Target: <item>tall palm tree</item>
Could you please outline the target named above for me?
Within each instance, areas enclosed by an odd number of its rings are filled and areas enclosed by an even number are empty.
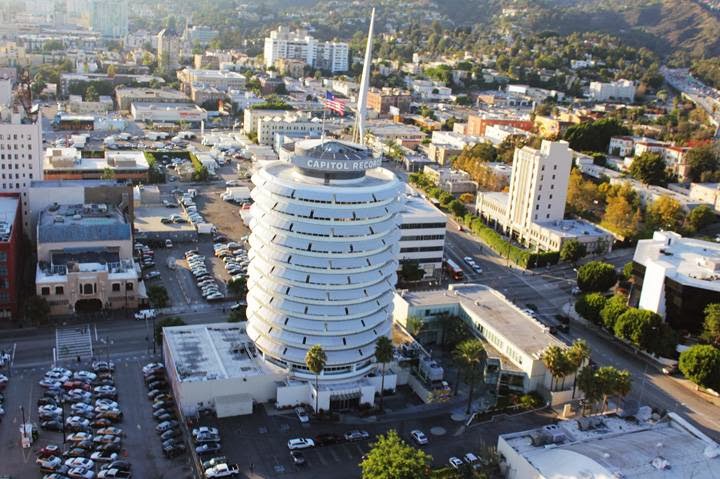
[[[375,353],[375,358],[377,362],[381,363],[382,367],[381,371],[382,377],[381,381],[380,400],[380,410],[383,411],[384,389],[384,383],[386,364],[393,359],[393,348],[391,340],[385,336],[380,336],[376,342]]]
[[[571,348],[566,352],[572,366],[574,375],[573,384],[573,390],[572,397],[574,398],[576,389],[578,372],[580,369],[589,360],[591,352],[589,347],[584,339],[578,339],[573,342]]]
[[[409,316],[406,321],[406,329],[414,339],[418,340],[418,337],[424,328],[425,324],[421,318],[417,316]]]
[[[470,387],[468,398],[468,402],[466,410],[466,414],[470,414],[475,385],[478,380],[484,378],[484,368],[487,357],[487,353],[481,341],[477,339],[468,339],[457,345],[454,351],[455,358],[459,366],[463,371],[467,383]]]
[[[315,374],[316,381],[315,382],[315,413],[319,413],[319,376],[325,367],[327,360],[326,354],[320,345],[313,345],[307,352],[305,358],[306,365],[311,372]]]

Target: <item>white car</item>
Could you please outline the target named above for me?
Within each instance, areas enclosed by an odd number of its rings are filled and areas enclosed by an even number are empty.
[[[307,423],[311,420],[310,419],[306,412],[304,408],[300,407],[295,407],[295,411],[301,423]]]
[[[80,414],[89,413],[93,411],[93,407],[91,405],[83,403],[76,403],[71,405],[71,412],[76,414]]]
[[[73,374],[73,378],[76,380],[85,381],[93,381],[98,377],[95,373],[87,371],[78,371]]]
[[[38,408],[38,414],[42,415],[53,416],[57,416],[62,415],[62,408],[56,406],[48,405],[43,405]]]
[[[471,265],[475,264],[474,258],[467,256],[463,258],[463,260],[466,264]]]
[[[199,435],[219,435],[219,431],[217,428],[213,427],[203,426],[199,426],[201,427],[195,428],[192,431],[192,435],[193,437],[197,437]]]
[[[119,408],[119,404],[115,401],[114,401],[107,399],[97,399],[95,402],[95,406],[98,407],[102,407],[110,409],[117,409]]]
[[[428,439],[427,437],[422,431],[418,430],[413,430],[410,434],[413,440],[419,445],[424,445],[428,444]]]
[[[93,461],[89,459],[81,457],[74,457],[66,460],[65,465],[69,467],[74,468],[93,469],[94,465]]]
[[[458,469],[463,466],[463,460],[457,457],[453,456],[454,457],[450,457],[449,462],[450,466],[455,469]]]
[[[68,476],[73,479],[95,479],[95,471],[91,470],[80,467],[69,469]]]
[[[476,468],[480,466],[480,460],[474,453],[470,452],[464,455],[463,458],[466,463],[474,468]]]
[[[293,450],[310,448],[316,446],[313,440],[309,438],[295,438],[289,440],[287,444],[289,450]]]

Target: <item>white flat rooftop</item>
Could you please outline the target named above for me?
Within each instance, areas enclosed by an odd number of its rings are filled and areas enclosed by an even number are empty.
[[[410,223],[416,220],[424,220],[419,222],[442,222],[446,222],[447,218],[445,214],[436,207],[429,201],[421,196],[419,193],[408,185],[406,185],[405,192],[405,203],[403,208],[400,213],[403,223]]]
[[[532,356],[537,357],[548,347],[554,345],[564,348],[565,344],[549,333],[549,329],[538,321],[523,312],[498,291],[480,284],[456,284],[451,286],[452,290],[408,291],[403,294],[402,299],[415,307],[421,306],[444,305],[458,303],[470,315],[476,316],[482,321],[513,342],[516,346]]]
[[[667,268],[666,276],[680,283],[707,290],[720,291],[720,244],[695,239],[685,238],[676,233],[659,231],[654,233],[653,239],[639,240],[632,260],[647,267],[650,262],[661,264]]]
[[[571,237],[573,238],[585,236],[598,236],[609,235],[610,233],[595,225],[587,221],[580,219],[572,219],[568,220],[562,220],[543,222],[536,222],[537,225],[554,233],[562,237]]]
[[[266,374],[271,372],[258,353],[256,358],[254,345],[245,332],[245,323],[215,323],[204,325],[192,325],[163,328],[164,339],[170,351],[170,357],[174,364],[179,382],[189,382],[239,378]]]
[[[602,420],[601,424],[589,430],[581,431],[576,420],[563,421],[552,427],[552,435],[563,438],[556,443],[544,446],[533,446],[530,435],[543,432],[543,428],[500,436],[509,446],[525,458],[544,478],[631,479],[720,479],[720,453],[719,446],[673,413],[659,421],[636,421],[608,415],[597,418]]]

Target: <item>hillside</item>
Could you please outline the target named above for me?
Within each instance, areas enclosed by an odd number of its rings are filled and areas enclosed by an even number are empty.
[[[603,31],[618,36],[628,43],[649,48],[661,55],[672,58],[680,62],[687,62],[688,58],[699,58],[720,55],[720,22],[715,14],[692,0],[638,0],[631,2],[616,0],[593,1],[585,0],[579,2],[547,1],[544,7],[539,7],[521,21],[536,31],[550,30],[565,34],[574,31]]]

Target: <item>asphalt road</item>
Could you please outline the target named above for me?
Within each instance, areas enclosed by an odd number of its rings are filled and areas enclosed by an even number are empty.
[[[466,281],[486,284],[502,292],[512,301],[522,307],[535,306],[541,317],[551,318],[560,313],[572,298],[571,289],[575,284],[575,273],[570,266],[557,266],[550,268],[540,268],[537,272],[529,273],[508,266],[505,259],[499,257],[468,234],[459,232],[450,225],[447,233],[446,254],[464,268]],[[592,360],[601,365],[610,365],[630,371],[633,377],[633,390],[629,396],[651,406],[679,413],[695,422],[703,431],[712,437],[720,440],[720,411],[717,406],[706,401],[683,385],[680,379],[666,376],[632,352],[625,346],[595,330],[573,321],[568,334],[558,333],[557,336],[568,343],[577,338],[586,339],[592,351]],[[632,259],[632,250],[614,251],[607,260],[619,267]],[[480,263],[483,270],[482,274],[473,273],[462,261],[464,256],[470,256]]]

